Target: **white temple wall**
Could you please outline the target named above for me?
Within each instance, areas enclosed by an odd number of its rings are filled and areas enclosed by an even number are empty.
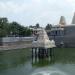
[[[75,47],[75,25],[69,25],[71,26],[67,26],[65,27],[63,33],[64,31],[64,35],[62,35],[62,34],[58,36],[58,35],[53,36],[49,35],[50,40],[51,39],[54,39],[57,46],[60,46],[61,42],[63,41],[63,42],[66,48],[67,47]],[[56,31],[56,30],[55,29],[55,31]]]

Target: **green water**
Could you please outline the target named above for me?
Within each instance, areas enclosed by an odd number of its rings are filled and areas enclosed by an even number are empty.
[[[75,48],[55,48],[54,50],[53,48],[54,54],[51,60],[45,59],[46,60],[41,60],[38,62],[36,62],[32,63],[31,53],[31,49],[24,49],[18,50],[2,51],[0,53],[0,75],[75,75]]]

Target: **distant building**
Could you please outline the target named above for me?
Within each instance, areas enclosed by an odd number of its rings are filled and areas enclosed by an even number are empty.
[[[75,14],[74,12],[73,21],[72,19],[72,24],[68,25],[70,24],[66,24],[66,22],[64,16],[61,16],[60,20],[58,25],[53,26],[50,31],[49,33],[48,31],[48,34],[51,41],[51,39],[55,40],[56,45],[59,47],[63,45],[65,47],[75,47]]]

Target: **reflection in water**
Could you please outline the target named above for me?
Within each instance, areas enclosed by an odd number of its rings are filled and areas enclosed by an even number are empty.
[[[32,66],[36,66],[39,67],[49,65],[51,63],[46,59],[40,59],[38,62],[36,61],[32,63]]]
[[[28,50],[30,49],[23,49],[19,50],[15,50],[9,51],[4,51],[0,52],[0,70],[13,67],[16,67],[21,64],[21,66],[22,64],[23,66],[29,57],[27,56],[31,54],[30,53]]]
[[[14,50],[8,51],[4,51],[0,52],[0,75],[75,75],[75,48],[55,48],[54,51],[54,57],[47,58],[43,59],[45,58],[41,59],[37,59],[33,58],[32,64],[31,61],[31,57],[30,59],[31,54],[31,50],[29,49]]]
[[[66,73],[61,71],[56,68],[51,68],[53,67],[49,68],[43,68],[35,70],[31,75],[68,75]]]
[[[48,58],[38,59],[38,62],[37,59],[33,58],[32,59],[32,66],[35,66],[40,67],[50,65],[54,63],[54,60],[52,58]]]
[[[54,61],[54,50],[52,49],[47,49],[47,51],[44,49],[40,49],[40,52],[38,52],[35,50],[36,51],[32,50],[32,66],[46,66],[53,63]],[[34,51],[34,52],[33,53],[33,51]],[[47,52],[47,53],[46,54],[46,52]]]
[[[54,49],[54,56],[53,56],[52,57],[50,56],[50,60],[48,58],[45,58],[45,59],[37,59],[34,57],[34,58],[32,58],[32,65],[33,67],[36,66],[36,67],[40,67],[40,68],[39,68],[40,70],[34,71],[31,75],[74,75],[75,74],[74,69],[75,69],[75,65],[74,68],[73,67],[72,64],[75,64],[75,48],[56,48]],[[51,69],[47,68],[46,66],[51,66],[55,64],[58,64],[61,63],[60,66],[58,65],[54,67],[58,67],[59,69],[53,69],[51,68]],[[45,70],[42,70],[42,68],[41,67],[45,67],[46,69]],[[68,66],[66,64],[69,64]],[[70,69],[72,67],[73,69]],[[65,70],[67,73],[65,73]],[[60,71],[59,69],[61,69]],[[67,74],[69,72],[69,74]],[[68,68],[68,67],[70,67]],[[69,63],[70,63],[70,64]],[[71,66],[70,66],[71,65]]]

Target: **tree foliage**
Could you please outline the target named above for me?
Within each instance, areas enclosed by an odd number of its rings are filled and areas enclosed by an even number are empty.
[[[52,28],[52,24],[47,24],[46,28],[44,29],[49,30]]]
[[[13,22],[9,23],[7,18],[0,18],[0,37],[13,36],[30,36],[31,34],[31,30],[28,28],[21,25],[16,22]]]
[[[38,29],[40,27],[39,23],[37,23],[36,26]]]
[[[0,37],[5,36],[7,36],[5,35],[9,32],[8,31],[9,26],[7,18],[0,18]]]

